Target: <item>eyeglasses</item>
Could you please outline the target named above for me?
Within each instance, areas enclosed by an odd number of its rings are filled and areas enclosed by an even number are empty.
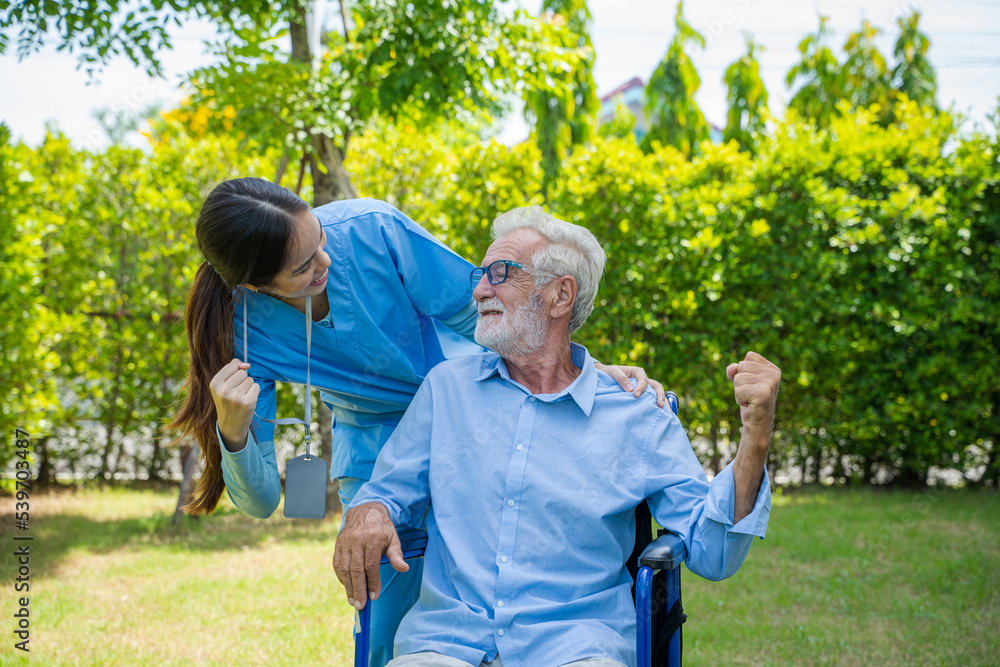
[[[472,270],[470,276],[470,280],[473,285],[478,284],[484,274],[485,274],[492,285],[498,285],[503,283],[509,278],[509,267],[515,267],[522,270],[528,270],[525,265],[509,260],[498,260],[485,267],[477,267]]]

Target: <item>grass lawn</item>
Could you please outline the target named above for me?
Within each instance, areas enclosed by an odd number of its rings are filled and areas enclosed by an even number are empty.
[[[280,510],[268,521],[249,520],[224,500],[217,514],[175,527],[169,523],[176,498],[174,490],[83,490],[31,498],[31,662],[48,665],[243,664],[294,665],[351,665],[353,616],[330,566],[338,518],[320,522],[283,519]],[[707,582],[685,571],[684,602],[690,618],[685,628],[686,665],[774,664],[870,664],[975,665],[1000,664],[1000,494],[959,491],[916,493],[821,489],[776,495],[767,539],[755,543],[742,570],[729,582]],[[14,577],[13,498],[1,497],[0,528],[4,625],[0,664],[28,663],[13,647]]]
[[[924,494],[896,491],[818,489],[775,496],[767,538],[755,542],[740,573],[723,582],[710,582],[685,572],[682,591],[689,620],[685,627],[685,663],[692,665],[1000,665],[1000,494],[959,491],[931,491]]]

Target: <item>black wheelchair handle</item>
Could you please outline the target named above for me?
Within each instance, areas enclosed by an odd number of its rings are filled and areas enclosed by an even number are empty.
[[[687,549],[681,537],[673,533],[665,532],[645,548],[640,556],[639,561],[640,566],[647,566],[655,570],[660,569],[673,569],[677,567],[686,559]]]

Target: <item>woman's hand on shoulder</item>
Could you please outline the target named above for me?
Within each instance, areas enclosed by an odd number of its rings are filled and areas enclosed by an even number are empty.
[[[607,366],[599,362],[595,362],[595,368],[609,375],[626,391],[632,391],[636,397],[640,397],[648,385],[655,390],[657,398],[657,404],[661,409],[665,404],[665,391],[662,384],[648,377],[644,369],[634,366],[619,366],[615,365]],[[635,386],[630,382],[635,379]]]

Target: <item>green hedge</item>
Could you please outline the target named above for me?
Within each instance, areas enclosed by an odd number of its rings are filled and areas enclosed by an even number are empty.
[[[778,362],[784,374],[771,464],[809,482],[829,475],[842,482],[924,484],[932,467],[960,470],[970,481],[1000,483],[997,359],[1000,330],[1000,146],[996,133],[957,132],[953,118],[902,103],[887,127],[878,108],[847,113],[822,131],[789,117],[755,157],[728,145],[705,144],[692,162],[668,147],[644,154],[631,138],[600,138],[566,156],[546,205],[553,214],[593,229],[610,255],[597,309],[577,338],[605,362],[636,363],[682,395],[684,420],[714,469],[732,455],[739,414],[723,369],[752,349]],[[9,314],[0,331],[4,357],[0,409],[4,432],[26,425],[40,437],[52,436],[52,455],[73,462],[83,475],[116,469],[156,475],[166,455],[154,429],[171,413],[186,364],[181,302],[198,260],[193,243],[193,222],[201,199],[214,182],[243,173],[273,177],[275,156],[256,156],[227,138],[169,136],[145,152],[114,148],[97,155],[74,149],[58,136],[35,148],[1,142],[0,203],[3,213],[0,296]],[[348,166],[360,194],[389,200],[476,263],[489,245],[489,222],[505,209],[542,202],[540,154],[532,142],[508,148],[447,127],[433,133],[382,125],[353,141]],[[122,461],[126,437],[150,444],[136,460]],[[98,423],[111,435],[91,443],[83,428]],[[282,391],[286,402],[302,399]]]
[[[995,372],[1000,335],[1000,149],[995,133],[957,133],[952,117],[903,102],[887,127],[878,108],[848,113],[823,131],[790,117],[755,158],[731,145],[703,145],[701,155],[690,162],[670,147],[645,155],[631,139],[598,139],[568,156],[548,205],[553,214],[592,229],[610,255],[597,309],[577,337],[605,362],[636,363],[682,395],[684,421],[706,446],[707,460],[715,469],[734,453],[738,413],[723,367],[753,349],[780,363],[784,376],[772,464],[807,482],[830,476],[843,482],[925,484],[932,468],[961,470],[972,481],[1000,481],[997,457],[1000,387]],[[489,244],[487,224],[500,211],[540,200],[539,156],[530,142],[511,148],[475,145],[448,151],[435,163],[434,140],[386,128],[366,140],[378,144],[381,158],[369,152],[349,165],[365,195],[389,199],[421,220],[430,220],[451,245],[476,260]],[[437,173],[439,196],[419,196],[421,180],[409,182],[393,158],[418,151],[422,171]]]

